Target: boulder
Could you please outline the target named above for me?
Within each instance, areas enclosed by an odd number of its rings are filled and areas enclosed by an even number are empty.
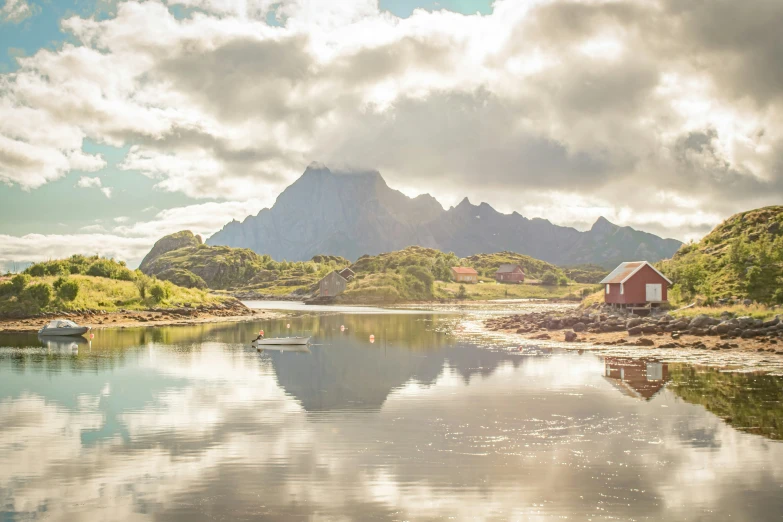
[[[582,321],[575,323],[572,328],[574,332],[582,332],[586,330],[586,326]]]
[[[565,342],[575,342],[577,339],[577,334],[573,331],[566,331],[564,335]]]
[[[642,334],[643,327],[639,326],[635,326],[628,329],[628,335],[638,335]]]
[[[626,324],[626,328],[629,329],[633,328],[642,324],[644,320],[641,318],[636,317],[638,318],[633,318],[628,320]]]
[[[655,344],[653,340],[646,338],[639,338],[636,342],[635,344],[639,346],[654,346]]]

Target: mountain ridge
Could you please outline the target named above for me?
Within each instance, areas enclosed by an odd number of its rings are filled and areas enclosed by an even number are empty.
[[[206,241],[208,245],[220,245],[251,249],[258,253],[269,254],[275,259],[306,260],[317,254],[332,254],[355,260],[364,255],[374,255],[415,245],[453,252],[462,257],[488,252],[513,251],[559,265],[598,264],[608,268],[630,258],[655,262],[672,256],[682,243],[673,239],[666,239],[628,227],[618,227],[601,216],[589,231],[582,232],[570,227],[559,226],[541,218],[527,218],[517,213],[503,214],[484,201],[474,206],[467,197],[447,210],[431,195],[424,194],[411,198],[389,186],[378,171],[352,171],[334,172],[322,165],[313,164],[293,183],[278,196],[273,206],[243,220],[230,222]]]

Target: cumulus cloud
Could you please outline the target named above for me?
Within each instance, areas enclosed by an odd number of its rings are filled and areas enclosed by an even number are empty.
[[[99,188],[102,186],[102,182],[100,178],[95,177],[93,178],[84,176],[79,178],[76,186],[82,188]]]
[[[18,23],[34,15],[36,9],[24,0],[5,0],[4,5],[0,9],[0,23]]]
[[[206,237],[217,231],[226,223],[234,219],[242,219],[265,203],[254,199],[241,202],[210,202],[164,210],[157,213],[152,219],[131,224],[127,216],[120,216],[112,220],[114,224],[96,223],[82,227],[77,234],[30,234],[20,237],[0,234],[0,265],[6,269],[28,263],[89,253],[125,260],[132,267],[137,266],[156,241],[164,235],[186,229]]]
[[[783,3],[757,0],[742,3],[719,1],[691,6],[672,0],[631,1],[543,0],[537,2],[495,1],[492,14],[465,16],[447,11],[416,11],[406,20],[380,10],[377,2],[270,1],[155,0],[119,3],[115,16],[105,18],[70,17],[61,23],[74,42],[19,59],[20,69],[0,76],[0,181],[32,189],[74,170],[95,171],[105,165],[102,158],[82,152],[83,139],[130,148],[120,167],[155,179],[157,188],[198,198],[247,201],[277,193],[313,161],[380,170],[392,185],[454,201],[466,195],[506,210],[531,211],[557,222],[586,226],[600,214],[679,239],[698,235],[731,212],[780,201],[783,187],[783,69],[779,57],[783,41],[775,21],[783,17]],[[178,20],[168,8],[176,3],[188,16]],[[564,211],[564,200],[589,202]],[[270,12],[283,26],[270,26],[265,21]],[[649,194],[670,194],[665,201]]]

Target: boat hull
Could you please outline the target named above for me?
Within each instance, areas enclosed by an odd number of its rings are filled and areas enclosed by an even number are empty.
[[[284,338],[272,338],[255,340],[252,342],[253,346],[282,346],[295,345],[300,346],[309,344],[310,337],[288,337]]]
[[[37,333],[41,336],[54,336],[59,337],[82,336],[90,331],[90,327],[77,327],[73,328],[43,328]]]

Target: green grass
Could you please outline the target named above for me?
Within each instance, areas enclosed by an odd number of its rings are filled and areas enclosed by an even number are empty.
[[[748,316],[757,319],[765,320],[770,319],[779,314],[783,315],[783,311],[761,304],[754,304],[749,306],[740,305],[726,306],[695,306],[684,310],[673,312],[671,314],[677,317],[690,318],[703,314],[713,317],[720,317],[722,313],[728,312],[737,317]]]
[[[699,242],[683,245],[672,259],[659,262],[657,267],[676,283],[669,291],[670,300],[675,304],[688,303],[700,298],[706,303],[725,298],[743,299],[748,298],[758,302],[783,304],[783,206],[772,206],[741,213],[730,217]]]
[[[74,310],[78,309],[114,311],[121,309],[139,310],[154,306],[161,307],[176,307],[186,304],[197,305],[220,302],[222,298],[210,295],[203,290],[182,288],[168,283],[169,297],[160,302],[155,302],[150,296],[143,300],[134,281],[125,281],[93,276],[73,275],[68,278],[79,283],[79,293],[73,301],[63,301],[55,297],[46,307],[34,309],[17,296],[0,296],[0,313],[33,313]],[[30,284],[43,283],[52,286],[57,278],[53,276],[33,277]]]
[[[576,284],[570,284],[566,286],[521,284],[501,284],[493,281],[481,283],[464,285],[467,292],[467,299],[474,300],[519,299],[529,298],[534,299],[557,299],[568,298],[579,299],[584,288],[592,288],[594,285]],[[456,298],[461,282],[435,282],[435,298],[450,299]]]
[[[461,266],[467,266],[475,268],[481,278],[494,279],[495,273],[501,264],[516,264],[520,265],[525,273],[527,279],[541,279],[548,272],[554,273],[558,278],[566,275],[563,269],[547,262],[525,255],[507,251],[502,252],[487,254],[478,254],[460,260]]]

